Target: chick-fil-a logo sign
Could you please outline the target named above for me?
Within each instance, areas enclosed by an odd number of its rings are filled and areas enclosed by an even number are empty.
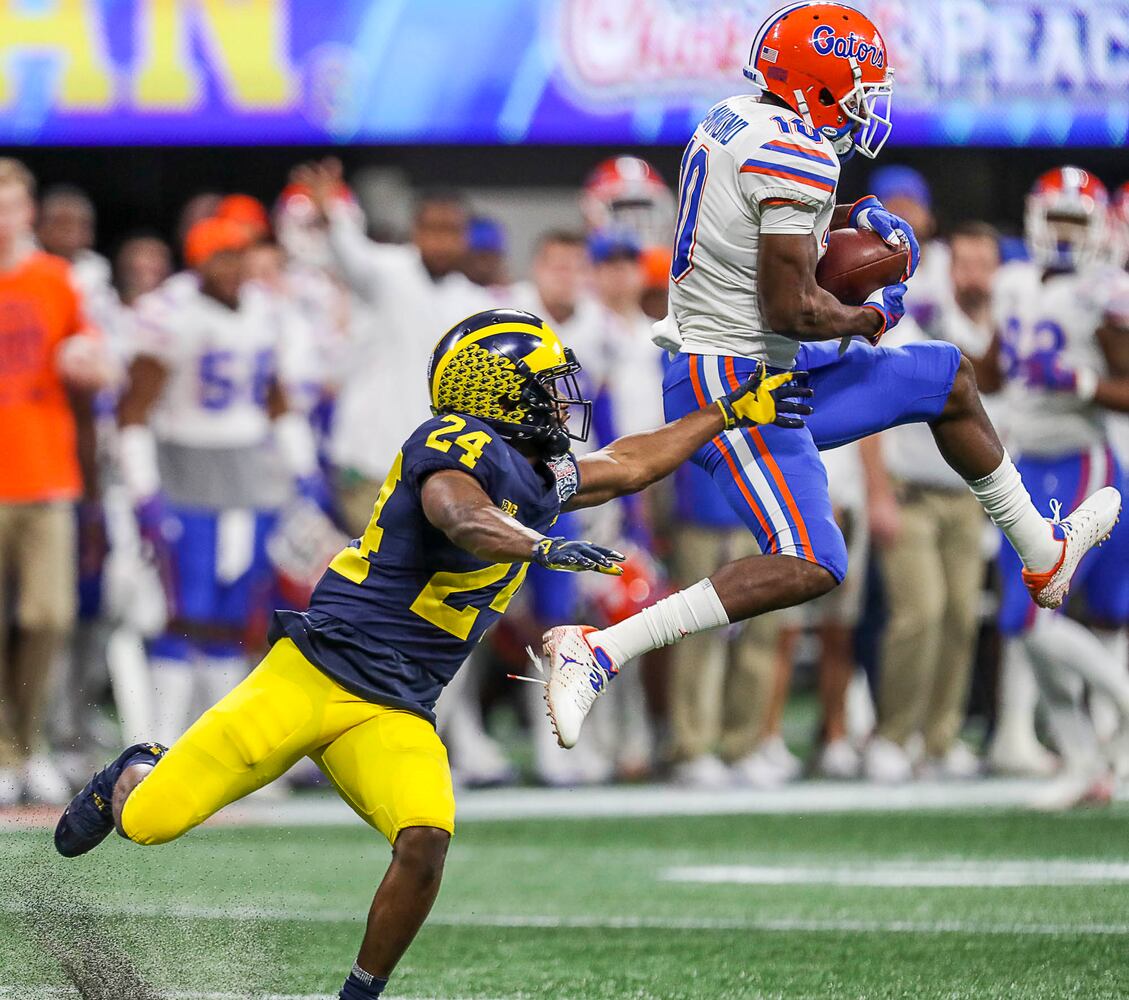
[[[615,4],[602,0],[562,0],[548,26],[550,38],[560,53],[560,67],[576,91],[601,104],[611,98],[637,98],[658,93],[688,97],[705,95],[716,99],[728,82],[739,81],[751,40],[765,13],[758,6],[710,1],[676,5],[668,0],[627,0]]]

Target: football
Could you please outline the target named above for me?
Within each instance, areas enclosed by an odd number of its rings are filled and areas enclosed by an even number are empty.
[[[908,265],[908,250],[904,248],[892,248],[874,231],[846,228],[830,232],[827,249],[815,270],[818,284],[845,305],[860,306],[875,290],[902,280]]]

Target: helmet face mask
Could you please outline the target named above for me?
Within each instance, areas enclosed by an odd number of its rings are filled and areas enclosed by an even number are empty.
[[[884,79],[876,82],[864,83],[856,60],[852,59],[856,82],[855,88],[837,102],[845,114],[855,125],[846,135],[851,139],[846,152],[856,151],[867,158],[874,159],[884,146],[892,130],[891,110],[894,78],[894,69],[888,69]],[[836,153],[843,155],[836,146]],[[841,136],[832,142],[840,141]]]
[[[590,433],[592,414],[592,402],[583,396],[577,376],[582,368],[571,349],[565,348],[566,363],[537,373],[532,382],[544,395],[532,392],[529,409],[536,419],[523,425],[500,425],[499,430],[506,434],[510,427],[518,427],[544,456],[550,458],[560,457],[569,451],[569,441],[586,442]],[[574,430],[574,414],[579,411],[579,428]]]

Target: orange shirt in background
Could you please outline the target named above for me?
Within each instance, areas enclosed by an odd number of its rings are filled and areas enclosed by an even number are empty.
[[[78,498],[83,488],[77,453],[75,418],[55,359],[62,341],[84,328],[79,295],[72,285],[69,265],[64,259],[35,251],[14,269],[0,273],[0,502],[27,502]]]

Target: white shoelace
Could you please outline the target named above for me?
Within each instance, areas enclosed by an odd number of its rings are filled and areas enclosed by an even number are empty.
[[[542,660],[534,652],[531,646],[527,645],[525,648],[526,653],[534,667],[541,676],[539,677],[532,677],[508,673],[506,678],[516,681],[538,684],[543,686],[547,686],[546,672]]]

